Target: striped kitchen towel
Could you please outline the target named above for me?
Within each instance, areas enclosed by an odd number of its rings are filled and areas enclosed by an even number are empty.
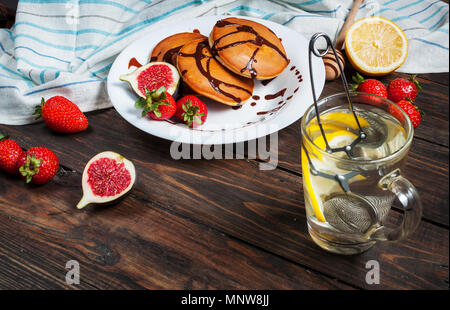
[[[105,90],[105,80],[112,63],[122,49],[157,25],[208,15],[230,14],[251,16],[274,21],[296,30],[308,38],[315,32],[323,31],[335,39],[351,7],[352,0],[152,0],[20,0],[17,10],[16,22],[11,29],[0,29],[0,124],[26,124],[34,121],[32,114],[41,97],[49,98],[55,95],[63,95],[74,101],[84,112],[109,107],[110,103]],[[410,49],[407,60],[398,71],[412,73],[437,72],[447,72],[449,65],[449,6],[441,1],[429,0],[366,0],[358,13],[357,18],[374,15],[381,15],[396,22],[405,32],[409,40]]]

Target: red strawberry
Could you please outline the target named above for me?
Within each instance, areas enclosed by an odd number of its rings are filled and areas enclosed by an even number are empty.
[[[81,111],[78,106],[66,98],[61,96],[54,96],[46,101],[42,97],[41,105],[37,106],[33,115],[38,115],[36,119],[38,119],[42,116],[43,120],[50,129],[57,132],[66,133],[73,133],[85,130],[88,126],[88,121],[85,115]]]
[[[205,104],[197,97],[192,95],[188,95],[181,98],[177,101],[177,110],[176,117],[183,121],[185,123],[191,128],[200,126],[206,121],[207,115],[207,108]]]
[[[43,147],[34,147],[24,152],[17,162],[17,166],[21,174],[23,179],[28,183],[42,184],[48,182],[53,178],[57,171],[59,167],[59,162],[57,156],[51,151],[47,148]]]
[[[7,136],[0,134],[0,169],[9,173],[14,174],[18,173],[17,166],[17,162],[19,158],[23,153],[21,148],[18,143],[11,139]]]
[[[148,89],[145,90],[146,98],[139,97],[135,103],[135,108],[142,109],[142,116],[148,115],[151,118],[157,120],[166,120],[171,118],[175,114],[177,107],[174,99],[169,93],[165,91],[167,87],[163,86],[156,90],[149,91]]]
[[[404,110],[410,119],[412,123],[414,128],[418,127],[421,121],[421,118],[423,114],[423,112],[418,109],[412,102],[411,100],[407,99],[403,99],[396,103],[398,106]],[[391,109],[391,114],[401,121],[402,121],[402,117],[401,117]]]
[[[356,84],[352,84],[352,90],[357,91],[373,94],[382,97],[387,98],[387,92],[386,88],[383,83],[375,79],[365,79],[358,73],[356,73],[356,76],[353,76],[352,79],[355,83]]]
[[[390,82],[388,89],[388,99],[394,102],[397,102],[403,99],[407,98],[413,101],[416,99],[418,90],[420,91],[421,87],[419,83],[415,78],[417,76],[412,75],[409,80],[402,78],[397,78]]]

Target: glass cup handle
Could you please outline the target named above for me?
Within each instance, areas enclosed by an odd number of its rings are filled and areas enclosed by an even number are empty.
[[[389,230],[382,226],[373,233],[369,238],[381,241],[394,241],[403,239],[407,237],[416,230],[420,222],[422,214],[422,204],[418,193],[415,187],[405,178],[401,176],[400,169],[395,169],[395,170],[386,175],[379,181],[378,185],[384,190],[389,190],[396,195],[398,201],[402,204],[402,208],[404,212],[402,224],[395,229]]]

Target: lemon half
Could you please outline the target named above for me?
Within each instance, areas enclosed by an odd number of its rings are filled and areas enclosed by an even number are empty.
[[[376,76],[384,75],[394,71],[403,64],[407,57],[408,51],[408,41],[405,34],[396,24],[389,20],[382,17],[377,16],[363,18],[355,22],[349,29],[346,35],[345,42],[345,49],[349,60],[354,67],[359,71],[367,75]]]

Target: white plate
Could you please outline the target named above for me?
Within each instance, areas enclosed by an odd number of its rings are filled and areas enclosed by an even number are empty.
[[[198,30],[207,37],[217,21],[229,16],[209,16],[179,22],[171,25],[167,25],[151,31],[122,51],[113,64],[108,77],[107,86],[109,96],[113,105],[120,115],[133,125],[146,132],[162,138],[183,143],[200,144],[221,144],[241,142],[258,138],[275,132],[287,126],[302,117],[307,108],[313,103],[309,76],[308,53],[308,41],[303,36],[288,28],[276,23],[255,18],[236,16],[242,18],[256,21],[267,26],[281,38],[290,63],[283,73],[266,85],[256,80],[253,95],[260,97],[259,101],[251,98],[240,108],[236,110],[223,104],[207,99],[208,115],[205,124],[196,129],[190,129],[184,124],[165,121],[157,121],[141,116],[141,112],[133,107],[137,96],[126,82],[119,81],[119,76],[136,68],[128,69],[129,60],[134,57],[142,64],[147,63],[150,54],[155,45],[163,39],[177,33]],[[319,98],[325,82],[325,74],[323,62],[320,58],[313,56],[313,70],[316,93]],[[265,96],[277,93],[286,88],[284,95],[270,100],[264,100]]]

